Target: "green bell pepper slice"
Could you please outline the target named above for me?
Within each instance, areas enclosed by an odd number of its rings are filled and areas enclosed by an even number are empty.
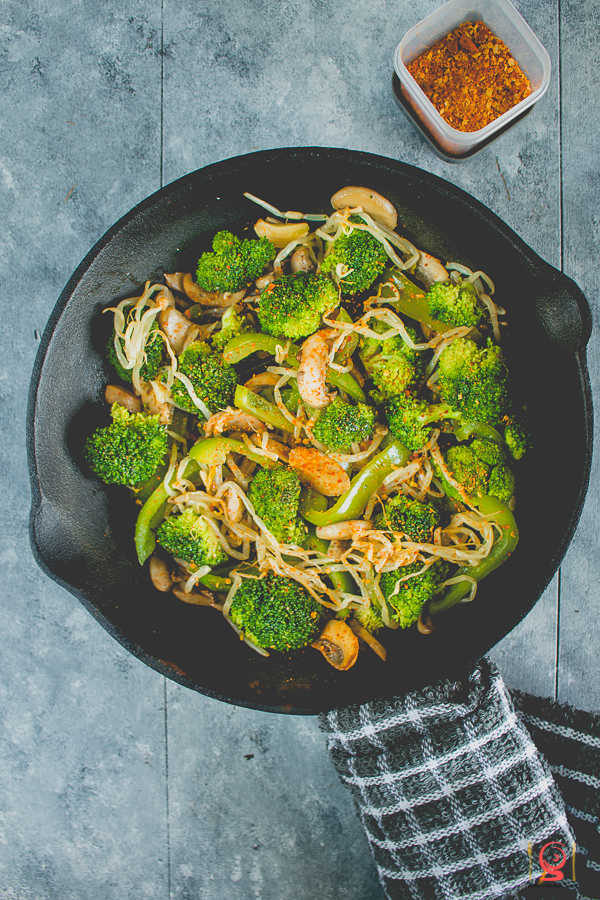
[[[484,496],[473,500],[482,515],[491,520],[501,529],[501,534],[492,547],[487,557],[475,566],[463,566],[456,575],[466,574],[478,582],[491,572],[500,566],[507,559],[517,546],[519,538],[519,532],[513,515],[506,505],[493,496]],[[453,585],[437,600],[429,602],[429,613],[436,614],[445,611],[453,606],[471,591],[471,582],[464,581]]]
[[[258,418],[263,422],[283,431],[293,434],[295,429],[293,424],[286,418],[277,406],[266,399],[259,394],[254,392],[243,386],[238,384],[235,391],[234,403],[236,407]]]
[[[225,464],[228,453],[235,453],[246,456],[263,467],[274,467],[278,464],[258,453],[254,453],[243,442],[223,437],[212,437],[197,442],[189,451],[190,460],[184,470],[183,477],[189,478],[197,472],[199,463],[211,466]],[[135,530],[135,545],[139,561],[141,565],[152,555],[156,545],[155,530],[161,522],[167,509],[168,494],[162,480],[146,500],[137,518]]]
[[[219,436],[199,440],[189,451],[189,456],[197,463],[204,464],[210,466],[221,465],[225,463],[228,454],[235,453],[246,456],[258,464],[265,467],[271,467],[277,464],[258,452],[254,452],[243,442],[233,439]]]
[[[397,441],[392,441],[387,448],[376,456],[354,477],[349,488],[330,509],[323,511],[309,508],[301,509],[301,515],[308,521],[318,527],[361,517],[372,494],[376,492],[381,486],[386,477],[396,469],[406,466],[410,458],[410,452],[404,445]]]
[[[384,274],[385,281],[394,285],[399,294],[390,289],[386,290],[384,284],[381,294],[386,300],[388,304],[398,311],[436,331],[442,333],[447,331],[457,326],[436,320],[431,315],[426,293],[419,288],[405,275],[401,271],[387,270]]]
[[[223,355],[225,362],[232,364],[236,364],[253,353],[261,351],[275,357],[277,346],[285,346],[286,340],[282,338],[276,338],[270,335],[254,333],[248,333],[235,336],[224,348]],[[340,373],[330,368],[325,379],[335,387],[347,394],[357,402],[368,403],[367,398],[357,381],[350,373]],[[292,343],[285,358],[287,362],[296,367],[299,363],[298,355],[301,348]]]
[[[471,437],[477,437],[495,444],[501,447],[505,447],[505,442],[500,433],[491,425],[481,422],[473,422],[458,420],[453,427],[453,432],[458,441],[464,441]]]
[[[168,494],[164,486],[164,473],[163,477],[158,485],[145,501],[138,515],[135,530],[135,543],[138,559],[141,566],[152,554],[156,545],[155,531],[163,519],[167,508]],[[196,461],[191,460],[187,465],[183,473],[184,477],[189,478],[197,473],[198,466]]]

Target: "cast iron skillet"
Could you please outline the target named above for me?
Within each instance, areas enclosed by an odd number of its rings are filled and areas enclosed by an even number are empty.
[[[591,458],[591,395],[584,353],[592,323],[587,301],[574,283],[539,258],[513,231],[475,199],[435,176],[397,161],[359,152],[319,147],[258,152],[218,163],[183,177],[145,200],[110,229],[85,258],[65,288],[48,322],[35,364],[29,400],[27,441],[32,489],[31,538],[36,560],[47,574],[75,595],[117,641],[154,669],[199,692],[234,704],[276,712],[314,714],[339,706],[376,699],[462,672],[511,631],[534,605],[559,566],[575,530],[587,488]],[[439,616],[434,634],[424,637],[415,631],[386,631],[387,663],[365,650],[352,670],[339,674],[312,648],[287,655],[273,653],[265,660],[240,642],[217,611],[190,606],[156,591],[136,561],[132,538],[135,511],[125,489],[104,487],[86,470],[80,456],[83,437],[108,418],[102,396],[107,377],[102,357],[109,317],[100,312],[164,272],[191,268],[203,241],[225,226],[240,233],[260,216],[260,210],[242,196],[245,190],[270,201],[282,210],[329,211],[332,192],[347,184],[366,185],[386,195],[397,208],[403,233],[418,246],[444,260],[455,260],[486,271],[497,285],[497,299],[507,310],[509,325],[503,341],[514,377],[527,402],[534,448],[517,467],[520,544],[510,560],[482,584],[477,599]]]

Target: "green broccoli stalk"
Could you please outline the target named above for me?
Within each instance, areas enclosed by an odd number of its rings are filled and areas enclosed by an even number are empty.
[[[229,341],[237,335],[253,331],[253,326],[252,322],[238,312],[235,306],[230,306],[224,313],[221,319],[221,329],[211,335],[210,342],[213,347],[222,351]]]
[[[317,635],[323,608],[298,582],[282,576],[269,575],[260,579],[244,578],[233,599],[228,615],[233,623],[242,630],[244,636],[260,647],[285,652],[303,647],[311,643]]]
[[[373,435],[375,416],[375,409],[359,402],[356,406],[345,402],[336,397],[331,404],[321,413],[313,429],[314,436],[329,452],[350,453],[352,449],[352,444],[369,440]]]
[[[208,523],[191,509],[187,509],[179,515],[172,515],[161,523],[156,532],[156,538],[159,544],[173,556],[193,565],[199,567],[206,565],[214,567],[227,561],[229,557],[220,544],[214,532]]]
[[[108,427],[97,429],[87,440],[84,447],[84,456],[92,471],[107,484],[120,484],[132,487],[150,478],[164,459],[168,448],[168,438],[165,428],[159,424],[159,417],[147,415],[143,413],[131,413],[116,403],[111,406],[112,423]]]
[[[298,517],[301,484],[297,473],[291,469],[279,467],[270,469],[259,468],[251,482],[248,492],[248,496],[258,516],[280,543],[301,544],[309,533],[307,527]]]
[[[441,524],[439,513],[434,507],[410,498],[402,494],[398,494],[390,499],[385,503],[382,512],[375,518],[375,524],[378,529],[402,533],[410,540],[419,543],[426,543],[432,540],[434,530]]]
[[[442,322],[456,326],[477,326],[483,315],[483,311],[478,305],[478,297],[474,288],[470,283],[458,284],[436,282],[427,294],[428,307],[432,317]]]
[[[407,628],[417,621],[425,603],[431,600],[435,595],[440,584],[446,579],[449,568],[448,564],[442,560],[437,560],[419,575],[414,574],[423,569],[423,563],[418,561],[381,575],[380,586],[382,592],[390,608],[391,618],[403,628]],[[409,575],[413,577],[404,578]]]
[[[150,381],[155,379],[163,359],[163,343],[160,337],[158,323],[154,321],[146,341],[145,350],[145,360],[140,369],[139,376],[141,381]],[[132,384],[132,370],[123,368],[119,360],[115,347],[115,332],[113,332],[107,346],[107,358],[120,380]],[[123,349],[123,342],[117,337],[121,347]]]
[[[261,293],[258,314],[263,331],[276,337],[283,336],[294,339],[307,336],[318,330],[323,314],[334,309],[339,303],[338,293],[332,281],[324,275],[308,273],[299,273],[292,275],[284,276],[271,284]]]
[[[203,290],[235,293],[248,287],[255,279],[261,275],[267,265],[275,258],[276,252],[273,244],[265,237],[258,239],[246,239],[242,240],[228,231],[222,231],[217,233],[213,239],[213,252],[204,252],[199,260],[196,275],[198,284]]]
[[[366,290],[384,270],[389,259],[382,243],[366,230],[354,229],[348,234],[343,233],[330,243],[328,252],[322,264],[322,272],[331,274],[340,285],[343,295],[352,295]],[[349,222],[363,222],[359,217],[352,217]]]
[[[404,341],[399,334],[387,340],[379,341],[371,336],[365,339],[360,353],[360,357],[366,372],[379,390],[371,393],[379,403],[387,397],[400,394],[415,384],[424,373],[425,359],[423,352],[413,350]],[[383,335],[390,327],[379,320],[374,320],[369,324],[373,331]],[[414,343],[418,340],[416,332],[409,326],[407,330]]]
[[[178,370],[189,379],[197,396],[206,405],[210,412],[214,413],[232,404],[237,380],[235,368],[224,362],[222,355],[218,350],[213,350],[207,342],[197,341],[190,344],[178,358]],[[197,408],[191,398],[185,385],[179,379],[175,379],[171,388],[171,397],[176,406],[190,412],[197,412]]]

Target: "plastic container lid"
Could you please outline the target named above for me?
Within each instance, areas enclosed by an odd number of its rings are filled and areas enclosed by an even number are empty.
[[[549,55],[539,40],[511,2],[507,0],[452,0],[424,19],[408,31],[396,48],[394,65],[404,96],[425,129],[448,156],[465,156],[482,144],[490,142],[498,131],[504,130],[540,99],[548,88],[552,64]],[[473,132],[464,132],[451,127],[442,117],[406,68],[411,61],[465,21],[483,21],[497,37],[505,43],[523,72],[529,79],[532,89],[531,94],[483,128]]]

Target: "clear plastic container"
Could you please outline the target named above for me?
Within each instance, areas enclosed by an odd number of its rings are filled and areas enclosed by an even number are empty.
[[[493,140],[541,98],[548,88],[551,70],[550,56],[510,0],[451,0],[410,29],[396,48],[394,64],[404,97],[425,130],[444,153],[451,157],[466,157]],[[438,112],[406,68],[411,61],[465,21],[483,21],[507,46],[523,72],[530,80],[532,91],[530,95],[480,130],[473,132],[462,132],[450,126]]]

